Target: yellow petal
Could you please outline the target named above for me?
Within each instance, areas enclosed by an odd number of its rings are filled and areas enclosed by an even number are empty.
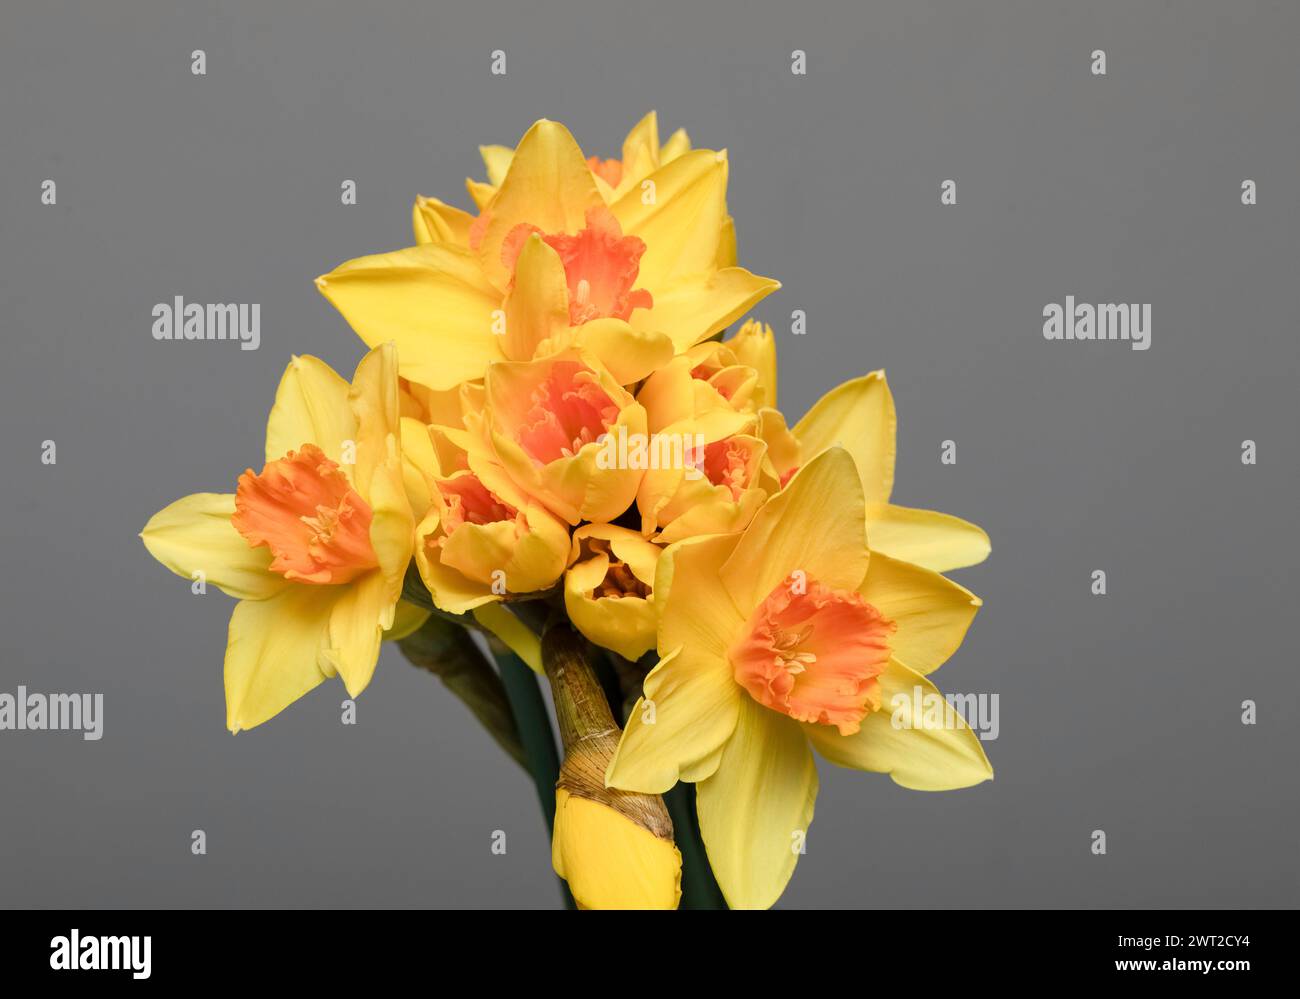
[[[747,616],[732,600],[726,588],[717,585],[718,576],[737,548],[738,538],[732,535],[691,539],[666,548],[658,560],[654,590],[661,611],[657,646],[662,656],[680,648],[681,668],[690,674],[714,669],[716,661],[726,662],[728,652]]]
[[[891,654],[917,672],[927,674],[938,668],[958,649],[982,601],[971,592],[933,571],[873,551],[866,577],[859,591],[867,602],[873,605],[898,626],[889,640]]]
[[[703,657],[696,656],[688,662],[678,662],[679,656],[669,654],[646,676],[644,696],[638,700],[630,713],[617,750],[606,774],[607,786],[646,793],[663,793],[680,780],[700,780],[712,774],[718,765],[719,750],[732,733],[744,694],[732,677],[729,664],[719,659],[702,668]]]
[[[640,381],[671,360],[675,351],[672,339],[662,333],[636,330],[622,320],[607,318],[589,322],[576,329],[576,343],[599,359],[620,385],[630,385]]]
[[[778,410],[768,407],[759,410],[759,435],[767,446],[766,454],[771,472],[779,480],[788,473],[797,469],[801,465],[803,452],[798,440],[788,428],[783,414]]]
[[[730,325],[760,300],[781,286],[777,281],[752,274],[739,266],[680,277],[662,288],[654,288],[654,306],[648,310],[634,310],[630,320],[634,328],[666,332],[672,339],[678,352],[684,351]]]
[[[473,616],[480,626],[491,632],[536,673],[543,674],[540,640],[536,634],[500,603],[489,603],[472,611]]]
[[[170,504],[151,518],[140,535],[149,553],[174,573],[192,581],[197,573],[229,595],[241,599],[264,599],[280,591],[287,584],[283,577],[269,570],[272,557],[267,547],[252,548],[230,522],[235,509],[233,494],[200,493],[187,496]]]
[[[717,256],[722,223],[726,216],[726,193],[728,166],[725,155],[701,150],[688,153],[651,174],[646,182],[654,184],[654,199],[646,198],[639,184],[610,207],[625,233],[645,240],[646,250],[639,263],[638,285],[647,288],[655,296],[677,278],[712,270]]]
[[[298,451],[307,443],[315,444],[336,463],[340,462],[344,442],[355,437],[355,421],[347,403],[349,384],[328,365],[313,356],[295,356],[286,368],[279,384],[267,425],[265,459],[269,462],[283,457],[290,451]]]
[[[469,249],[469,233],[474,217],[465,211],[446,204],[438,199],[417,196],[413,211],[413,230],[416,244],[440,243],[449,244],[464,249]]]
[[[395,451],[400,434],[400,412],[398,388],[398,356],[392,344],[381,344],[366,354],[358,364],[348,395],[348,404],[355,419],[355,439],[356,447],[354,475],[359,491],[368,502],[370,482],[376,471],[395,457]]]
[[[777,407],[777,364],[775,338],[770,326],[747,319],[736,334],[724,343],[734,351],[739,362],[752,368],[757,372],[761,395],[758,404],[767,407]]]
[[[943,513],[882,503],[868,504],[866,516],[869,546],[876,551],[940,572],[945,572],[978,564],[987,557],[991,549],[988,535],[977,525]]]
[[[290,585],[266,600],[241,600],[231,616],[225,660],[225,682],[228,729],[235,733],[265,722],[334,673],[325,655],[331,609],[341,587],[327,586]]]
[[[498,288],[506,289],[510,276],[501,258],[502,245],[508,233],[517,225],[523,223],[534,225],[546,233],[576,233],[585,227],[587,210],[604,204],[580,147],[563,125],[543,119],[535,123],[520,141],[507,172],[490,207],[490,218],[478,253],[484,271]]]
[[[838,444],[850,452],[857,465],[866,501],[870,503],[888,502],[894,481],[896,418],[894,403],[883,371],[877,371],[841,384],[821,397],[793,429],[805,456],[812,457],[824,449]]]
[[[799,724],[779,713],[766,709],[747,696],[743,698],[735,730],[725,747],[715,774],[697,785],[697,809],[703,838],[713,872],[731,909],[767,909],[777,901],[792,875],[813,817],[818,781],[812,754]]]
[[[495,187],[499,187],[507,175],[515,154],[514,149],[500,145],[485,145],[478,148],[484,163],[489,184]]]
[[[844,449],[830,448],[803,467],[783,490],[761,507],[719,574],[736,605],[746,616],[777,586],[797,571],[833,589],[856,589],[866,574],[868,561],[861,487],[852,460]]]
[[[978,737],[929,680],[893,659],[880,677],[882,708],[865,718],[858,733],[843,737],[834,726],[808,725],[803,726],[817,751],[830,762],[844,767],[888,774],[899,785],[916,790],[948,790],[971,786],[993,778],[993,772]],[[927,723],[926,714],[932,705],[933,719]],[[916,710],[919,697],[921,710]]]
[[[716,256],[714,266],[720,269],[737,266],[738,261],[738,252],[736,231],[734,219],[729,216],[721,224]]]
[[[556,251],[534,233],[526,239],[517,259],[513,285],[505,300],[506,327],[502,345],[505,356],[511,361],[531,361],[540,343],[569,330],[568,292],[564,265]]]
[[[466,188],[477,208],[482,212],[491,202],[497,192],[497,188],[490,184],[475,181],[467,178],[466,183]]]
[[[699,538],[669,548],[659,557],[654,592],[660,607],[659,649],[663,658],[644,680],[643,697],[632,710],[606,781],[612,786],[650,793],[663,793],[679,779],[701,780],[717,765],[718,751],[733,731],[742,691],[736,681],[726,652],[745,621],[722,588],[716,584],[717,572],[734,547],[735,537]]]
[[[390,615],[412,554],[415,522],[405,487],[400,449],[401,423],[398,390],[398,360],[395,348],[390,344],[384,344],[369,352],[358,365],[348,399],[358,424],[354,474],[358,490],[371,507],[370,539],[385,580],[383,587],[385,614]],[[391,625],[391,615],[380,621],[383,627]]]
[[[622,145],[622,178],[619,185],[620,193],[633,185],[637,185],[660,165],[660,147],[657,115],[656,111],[651,111],[630,130]]]
[[[481,378],[489,362],[503,356],[493,326],[499,324],[500,294],[487,283],[473,255],[444,244],[428,244],[391,253],[358,258],[317,279],[318,287],[370,348],[391,341],[397,346],[402,376],[436,389],[448,389],[463,381]]]
[[[433,504],[430,481],[441,474],[435,449],[427,426],[418,419],[404,416],[401,421],[402,476],[410,506],[417,519],[421,519]]]
[[[385,625],[381,623],[386,614],[391,625],[393,618],[392,604],[388,602],[383,574],[373,570],[341,588],[329,617],[329,645],[324,654],[344,681],[349,696],[355,698],[368,686],[375,668]]]
[[[657,835],[610,807],[559,788],[556,792],[556,809],[551,859],[556,874],[566,880],[579,909],[675,909],[680,901],[681,856],[672,840]]]
[[[691,148],[691,142],[685,129],[678,129],[662,145],[660,151],[660,163],[666,164],[689,152]]]

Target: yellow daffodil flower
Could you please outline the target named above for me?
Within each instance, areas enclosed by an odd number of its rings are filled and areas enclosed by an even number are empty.
[[[656,566],[662,549],[632,530],[606,523],[584,525],[575,531],[572,540],[571,563],[565,575],[564,591],[565,605],[570,621],[589,640],[634,662],[655,647],[657,625],[653,600],[653,589]]]
[[[659,169],[691,150],[690,139],[684,129],[679,129],[661,144],[656,111],[651,111],[629,131],[622,145],[622,158],[603,159],[597,156],[587,157],[587,164],[606,203],[613,203]],[[488,205],[507,175],[516,151],[508,146],[490,145],[479,147],[488,176],[486,182],[467,179],[466,185],[471,197],[480,209]],[[417,242],[420,234],[420,204],[417,200],[416,220]],[[446,216],[431,207],[434,214],[433,225],[438,225]]]
[[[688,421],[665,428],[652,441],[683,441],[682,451],[692,450],[685,462],[661,462],[645,471],[636,497],[643,533],[664,545],[699,535],[735,533],[744,529],[770,493],[777,490],[777,482],[764,472],[766,444],[752,433],[738,432],[719,436],[699,430],[706,423]]]
[[[436,448],[424,452],[422,462],[431,501],[427,513],[416,528],[415,554],[418,570],[435,604],[446,612],[460,614],[512,595],[547,589],[559,579],[569,560],[569,533],[566,525],[516,486],[501,467],[471,435],[448,428],[431,428],[432,437],[447,439],[441,450],[459,455],[450,462],[438,458]]]
[[[489,367],[485,381],[486,403],[481,416],[474,421],[479,433],[517,487],[568,523],[611,521],[625,511],[634,499],[644,471],[612,457],[602,438],[607,434],[645,436],[645,411],[605,368],[584,351],[570,350],[529,362],[496,362]]]
[[[367,344],[391,340],[398,345],[404,377],[439,391],[482,377],[491,361],[521,361],[578,344],[597,353],[623,386],[638,380],[671,357],[723,329],[779,284],[727,262],[726,155],[703,150],[686,152],[654,170],[638,187],[607,204],[580,148],[564,126],[542,119],[524,135],[497,190],[464,232],[449,224],[420,246],[349,261],[318,280],[318,286]]]
[[[696,345],[655,370],[638,390],[637,399],[646,408],[648,425],[652,433],[658,433],[675,424],[690,420],[704,425],[699,428],[707,433],[735,432],[739,425],[733,414],[750,414],[775,405],[776,374],[774,340],[770,329],[748,320],[735,337],[722,342],[710,341]],[[708,426],[719,421],[723,429]]]
[[[866,549],[865,500],[858,471],[848,451],[830,446],[799,471],[786,488],[767,502],[743,534],[695,539],[670,547],[660,559],[656,581],[661,661],[646,678],[643,699],[633,710],[606,778],[611,787],[661,794],[680,779],[697,783],[697,811],[711,866],[731,907],[770,907],[780,896],[793,871],[810,823],[818,786],[813,752],[836,765],[888,774],[901,786],[925,790],[959,789],[991,778],[992,772],[978,738],[927,679],[959,646],[980,602],[972,593],[932,571]],[[915,717],[911,706],[919,700],[935,716]]]
[[[189,579],[199,574],[239,601],[231,617],[225,660],[227,723],[233,733],[263,723],[330,676],[341,675],[351,698],[360,694],[371,680],[384,631],[393,627],[404,575],[412,554],[413,516],[403,485],[399,422],[398,364],[394,347],[385,344],[370,351],[358,366],[352,385],[314,357],[296,357],[285,370],[268,420],[264,469],[240,475],[235,494],[200,493],[180,499],[152,517],[140,535],[150,553],[167,568]]]
[[[767,407],[760,412],[760,435],[766,443],[770,467],[784,484],[801,466],[829,446],[841,445],[854,457],[867,505],[867,534],[872,550],[941,572],[978,564],[989,555],[989,536],[978,526],[956,517],[935,511],[905,507],[890,502],[894,481],[897,424],[894,401],[882,369],[839,385],[821,397],[793,428],[788,428],[781,412]]]

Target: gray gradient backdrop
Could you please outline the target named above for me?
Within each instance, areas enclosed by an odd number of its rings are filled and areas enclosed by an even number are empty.
[[[339,725],[342,686],[331,682],[257,731],[226,734],[220,666],[230,601],[215,590],[200,598],[149,558],[135,535],[152,512],[186,492],[223,489],[260,456],[266,411],[289,354],[309,351],[350,373],[361,346],[311,281],[344,259],[407,244],[416,192],[468,203],[461,180],[479,174],[478,143],[513,143],[536,117],[563,119],[591,154],[615,155],[625,130],[650,107],[701,145],[729,148],[742,262],[785,283],[756,313],[778,327],[784,408],[794,417],[840,379],[885,366],[900,408],[897,500],[969,516],[993,536],[992,559],[958,577],[987,600],[964,648],[936,677],[944,690],[1001,695],[1001,739],[988,745],[997,781],[948,795],[906,792],[882,777],[824,769],[817,818],[784,906],[1288,906],[1297,904],[1296,644],[1297,192],[1300,15],[1294,3],[957,4],[590,2],[557,4],[303,3],[6,4],[0,16],[0,468],[0,690],[102,691],[107,731],[98,744],[69,733],[0,733],[0,904],[7,906],[553,906],[558,898],[532,787],[439,685],[386,648],[354,728]],[[149,309],[174,297],[263,304],[262,349],[152,340]],[[1041,308],[1065,297],[1154,304],[1153,347],[1043,341]],[[1258,181],[1260,205],[1240,205],[1241,179]],[[1109,596],[1089,595],[1094,568],[1109,572]],[[790,75],[791,49],[808,51],[808,76]],[[342,179],[358,181],[359,205],[339,204]],[[808,336],[788,334],[794,308],[808,311]],[[1258,466],[1240,464],[1242,439],[1259,441]],[[1109,75],[1089,74],[1092,49],[1107,50]],[[958,205],[939,206],[943,179],[958,181]],[[488,73],[495,48],[508,51],[508,77]],[[58,205],[40,205],[42,179],[58,181]],[[189,73],[194,48],[208,51],[208,76]],[[1239,723],[1245,698],[1259,702],[1259,725]],[[1090,833],[1106,830],[1110,855],[1091,855]],[[207,830],[208,856],[189,853],[194,828]],[[943,439],[957,440],[958,464],[939,464]],[[494,829],[509,833],[507,856],[489,852]],[[58,441],[57,466],[39,462],[46,438]]]

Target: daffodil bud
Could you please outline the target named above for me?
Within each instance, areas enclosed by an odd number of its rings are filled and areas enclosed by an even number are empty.
[[[543,663],[551,686],[565,754],[557,787],[552,859],[555,872],[567,881],[576,903],[583,909],[675,909],[681,898],[681,857],[674,842],[672,823],[661,796],[606,788],[604,778],[621,736],[600,685],[585,657],[584,641],[566,623],[549,626],[543,640]]]

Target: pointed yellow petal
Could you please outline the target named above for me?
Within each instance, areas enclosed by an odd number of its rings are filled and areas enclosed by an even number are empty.
[[[177,500],[152,517],[140,535],[150,554],[174,573],[193,581],[197,572],[228,595],[242,599],[264,599],[280,591],[287,584],[283,577],[270,571],[271,554],[266,547],[252,548],[230,522],[235,509],[233,494],[199,493]]]
[[[497,188],[492,185],[466,178],[466,188],[477,208],[481,211],[488,206],[497,193]]]
[[[656,111],[651,111],[629,131],[622,145],[622,180],[620,187],[630,183],[634,183],[647,176],[660,165],[660,147],[657,115]]]
[[[739,610],[746,615],[778,585],[797,571],[833,589],[856,589],[865,576],[868,564],[861,487],[852,460],[844,449],[830,448],[803,467],[783,490],[761,507],[719,574]]]
[[[436,198],[417,197],[413,210],[413,230],[416,244],[443,243],[466,249],[469,245],[469,231],[475,217]]]
[[[873,550],[940,572],[945,572],[978,564],[987,557],[991,549],[988,535],[976,525],[944,513],[881,503],[867,505],[867,529],[869,545]]]
[[[684,351],[730,325],[765,296],[780,287],[779,282],[753,274],[741,267],[729,267],[675,279],[672,283],[654,291],[653,309],[633,311],[630,321],[635,328],[665,332],[672,338],[678,352]]]
[[[661,147],[660,154],[660,163],[666,164],[689,152],[691,148],[691,142],[685,129],[677,129]]]
[[[569,313],[567,281],[564,266],[557,252],[535,233],[526,239],[517,260],[513,286],[505,299],[506,327],[502,345],[505,356],[510,360],[525,361],[531,360],[542,342],[566,332],[569,326]]]
[[[374,673],[384,628],[380,621],[386,612],[392,623],[392,607],[387,601],[384,576],[379,571],[372,571],[340,589],[329,618],[329,644],[325,654],[345,683],[349,696],[355,698],[367,687]]]
[[[392,608],[401,592],[403,580],[412,555],[415,523],[404,481],[400,449],[401,425],[398,385],[398,360],[395,348],[390,344],[384,344],[369,352],[358,365],[349,395],[349,402],[356,417],[357,433],[354,475],[358,490],[371,507],[372,517],[369,535],[384,579],[381,601],[384,615],[379,623],[385,628],[391,625]]]
[[[690,673],[712,669],[716,660],[726,661],[728,651],[747,616],[732,600],[726,588],[717,585],[717,577],[737,549],[738,538],[733,535],[690,539],[667,548],[658,559],[654,590],[660,609],[658,648],[662,656],[679,648],[683,667]]]
[[[638,286],[647,288],[656,297],[677,278],[710,271],[715,264],[723,221],[726,217],[726,192],[728,165],[724,155],[702,150],[686,154],[651,174],[646,182],[654,184],[654,198],[647,198],[639,184],[610,207],[626,234],[642,238],[647,248],[639,264]]]
[[[889,640],[891,654],[918,673],[928,674],[944,663],[959,647],[982,602],[971,592],[933,571],[873,551],[866,577],[859,591],[867,602],[873,605],[898,626]]]
[[[880,678],[883,707],[863,720],[859,733],[843,737],[833,726],[809,725],[803,726],[817,751],[830,762],[843,767],[889,774],[896,783],[915,790],[948,790],[971,786],[993,778],[993,772],[977,735],[943,697],[932,682],[893,659]]]
[[[659,557],[654,592],[661,607],[659,643],[663,658],[644,680],[643,697],[632,711],[606,781],[613,787],[660,794],[681,779],[702,779],[718,764],[718,751],[733,730],[742,692],[735,680],[726,652],[744,620],[722,587],[716,586],[717,571],[736,544],[734,537],[698,538],[669,548]]]
[[[896,446],[896,417],[894,403],[883,371],[877,371],[841,384],[824,395],[793,428],[805,455],[811,457],[828,447],[838,444],[848,450],[857,464],[866,501],[870,503],[887,502],[893,486]]]
[[[500,145],[485,145],[478,148],[484,163],[489,184],[495,187],[499,187],[505,179],[515,154],[514,150],[509,147]]]
[[[812,754],[799,724],[760,705],[747,696],[742,698],[738,721],[715,773],[697,785],[697,809],[703,838],[713,871],[731,909],[765,909],[776,903],[792,875],[813,817],[818,781]]]
[[[640,381],[671,360],[674,353],[674,345],[669,337],[661,333],[635,330],[627,323],[617,319],[598,319],[585,324],[576,330],[576,342],[583,348],[595,355],[620,384],[626,386]]]
[[[757,372],[761,395],[757,405],[769,407],[777,407],[777,363],[775,337],[771,327],[751,319],[746,321],[735,335],[724,343],[734,351],[738,362],[753,368]]]
[[[235,608],[230,621],[225,661],[225,681],[228,729],[233,732],[249,729],[269,719],[334,673],[324,655],[331,610],[340,588],[332,586],[290,585],[266,600],[242,600]]]
[[[340,462],[344,441],[354,439],[355,422],[347,402],[349,383],[323,361],[311,356],[295,356],[286,368],[278,387],[275,400],[268,419],[265,452],[266,461],[274,461],[308,443],[316,444],[332,460]]]
[[[518,224],[525,223],[536,226],[546,233],[575,233],[585,227],[587,210],[604,204],[580,147],[563,125],[543,119],[535,123],[520,141],[509,168],[490,207],[490,220],[478,252],[483,269],[498,288],[505,289],[511,278],[501,258],[502,245],[509,232]]]
[[[494,312],[502,307],[499,293],[486,281],[474,256],[444,244],[432,244],[356,259],[317,279],[318,287],[370,348],[391,340],[397,347],[402,376],[436,389],[448,389],[463,381],[481,378],[489,362],[502,357],[498,335],[493,332]]]
[[[716,256],[714,264],[719,269],[727,268],[736,266],[738,262],[738,251],[736,229],[734,219],[729,216],[721,224]]]
[[[606,775],[607,786],[646,793],[663,793],[680,780],[700,780],[712,774],[718,765],[721,747],[732,734],[744,694],[732,677],[728,662],[716,659],[704,666],[704,657],[697,656],[686,662],[679,662],[680,655],[669,654],[646,676],[644,696],[637,701],[629,715],[620,743]]]
[[[381,344],[366,354],[358,364],[348,395],[348,403],[355,418],[356,459],[354,469],[354,476],[362,496],[369,501],[369,485],[376,471],[391,460],[400,434],[400,411],[398,387],[398,356],[392,344]]]
[[[536,634],[500,603],[489,603],[473,610],[473,616],[479,625],[491,632],[536,673],[544,675],[542,666],[540,640]]]

